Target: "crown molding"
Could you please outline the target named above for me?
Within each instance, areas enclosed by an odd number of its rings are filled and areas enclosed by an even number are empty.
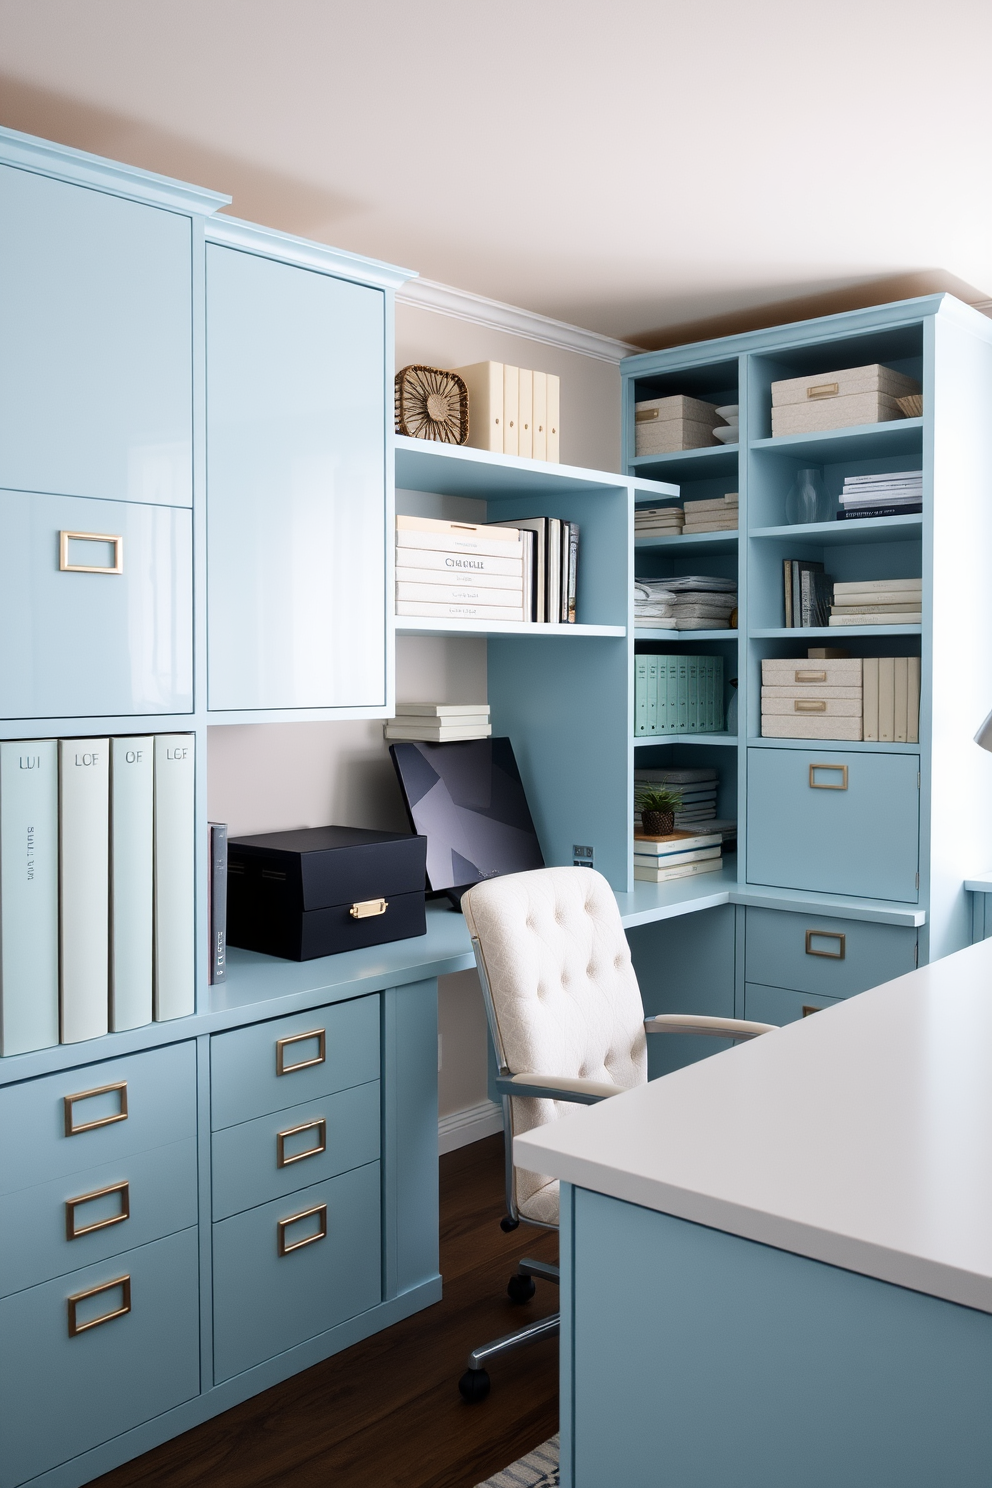
[[[394,288],[405,281],[412,272],[384,262],[341,250],[221,213],[208,221],[205,231],[207,241],[243,249],[382,288]]]
[[[618,365],[628,355],[642,352],[643,348],[468,291],[418,277],[396,291],[396,302],[409,305]]]

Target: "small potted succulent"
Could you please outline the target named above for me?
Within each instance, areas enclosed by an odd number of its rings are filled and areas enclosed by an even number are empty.
[[[635,805],[640,814],[644,834],[650,836],[669,836],[674,830],[674,813],[682,804],[681,793],[664,785],[650,784],[638,785],[635,795]]]

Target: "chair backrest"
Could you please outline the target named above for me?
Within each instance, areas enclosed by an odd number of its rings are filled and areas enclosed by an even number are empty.
[[[462,898],[462,910],[480,952],[489,993],[487,1010],[499,1062],[510,1073],[587,1078],[627,1088],[646,1082],[647,1063],[641,999],[615,897],[605,879],[592,869],[561,867],[504,876],[477,884]],[[554,1225],[558,1217],[558,1186],[547,1176],[514,1170],[513,1200],[522,1217]],[[510,1136],[558,1119],[576,1108],[553,1100],[513,1097],[509,1102]]]

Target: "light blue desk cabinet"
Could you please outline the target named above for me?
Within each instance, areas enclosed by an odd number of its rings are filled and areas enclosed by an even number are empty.
[[[992,1319],[987,1314],[591,1192],[563,1186],[563,1210],[571,1244],[562,1246],[563,1369],[563,1486],[593,1488],[622,1483],[632,1488],[819,1488],[928,1488],[943,1482],[959,1488],[985,1488],[992,1477],[992,1419],[988,1410],[992,1357]]]
[[[207,246],[207,446],[209,701],[210,710],[382,708],[386,701],[386,489],[384,406],[385,292],[308,268],[211,242]]]
[[[191,713],[193,706],[193,590],[192,517],[188,509],[126,501],[95,500],[0,490],[0,551],[19,558],[5,563],[0,595],[0,717],[25,719]],[[68,564],[106,569],[103,573],[61,569],[62,533],[98,534],[102,540],[68,539],[65,544]]]
[[[712,1016],[734,1017],[737,934],[737,909],[729,904],[627,930],[627,937],[646,1015],[673,1013],[701,1013]],[[649,1078],[653,1079],[683,1065],[730,1047],[732,1042],[675,1035],[655,1035],[648,1038]]]
[[[192,229],[191,216],[3,164],[0,180],[0,487],[189,507],[192,503]]]

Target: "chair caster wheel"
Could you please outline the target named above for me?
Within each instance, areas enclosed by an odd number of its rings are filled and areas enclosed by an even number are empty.
[[[516,1220],[507,1215],[500,1222],[500,1228],[505,1233],[510,1233],[519,1227],[519,1220]]]
[[[523,1304],[532,1299],[536,1291],[536,1286],[532,1276],[521,1274],[515,1274],[510,1279],[507,1286],[507,1294],[512,1303]]]
[[[490,1392],[491,1384],[490,1377],[487,1371],[483,1369],[468,1369],[459,1380],[459,1390],[462,1397],[467,1403],[478,1403],[484,1400]]]

